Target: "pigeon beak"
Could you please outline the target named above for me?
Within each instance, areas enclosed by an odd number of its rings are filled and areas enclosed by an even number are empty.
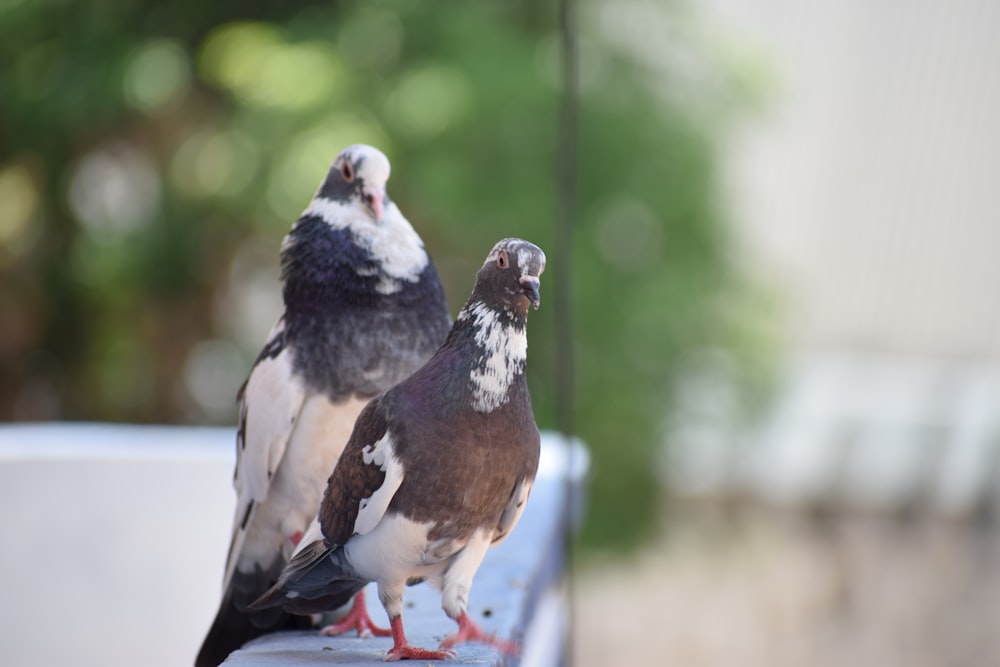
[[[366,187],[362,189],[362,197],[374,216],[376,222],[381,222],[384,214],[384,208],[385,192],[384,188],[374,188]]]
[[[540,301],[539,289],[540,285],[539,278],[535,276],[525,275],[520,278],[519,282],[525,294],[529,299],[535,310],[539,309]]]

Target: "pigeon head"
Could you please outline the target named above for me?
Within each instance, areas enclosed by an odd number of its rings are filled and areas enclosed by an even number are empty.
[[[536,309],[540,306],[539,288],[540,284],[540,276],[544,270],[546,261],[544,252],[537,246],[525,240],[514,238],[507,238],[497,243],[490,252],[478,274],[475,288],[473,292],[473,299],[492,306],[497,306],[503,309],[526,313],[530,304]]]
[[[321,197],[343,205],[359,202],[375,222],[381,222],[387,205],[390,203],[386,190],[386,184],[391,172],[389,160],[383,153],[374,147],[362,144],[356,144],[346,148],[338,154],[316,196]]]
[[[385,191],[391,170],[389,161],[383,153],[374,147],[358,144],[343,149],[335,159],[313,199],[293,226],[282,245],[282,276],[286,283],[286,306],[289,296],[311,304],[353,290],[355,300],[358,293],[392,295],[419,284],[430,266],[431,275],[435,273],[421,239]]]

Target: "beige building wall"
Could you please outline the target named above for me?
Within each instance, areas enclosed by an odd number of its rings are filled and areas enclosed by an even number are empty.
[[[729,156],[730,211],[755,270],[788,296],[791,342],[805,348],[833,348],[966,358],[1000,357],[1000,4],[989,0],[852,2],[716,0],[702,7],[714,29],[764,65],[774,84],[762,113],[744,123]]]

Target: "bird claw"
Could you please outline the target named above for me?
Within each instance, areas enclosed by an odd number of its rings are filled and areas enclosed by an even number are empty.
[[[373,636],[391,636],[391,630],[377,626],[371,619],[366,610],[364,591],[360,591],[357,595],[349,612],[339,622],[322,628],[318,634],[325,636],[336,636],[355,629],[360,637]]]
[[[319,632],[320,635],[329,636],[337,636],[343,634],[352,630],[356,630],[360,638],[375,636],[390,636],[392,631],[377,626],[367,617],[363,619],[351,618],[322,628]]]
[[[479,641],[490,645],[507,655],[518,655],[520,647],[516,642],[500,639],[494,633],[487,634],[463,612],[457,621],[459,625],[458,631],[444,639],[439,646],[443,649],[450,649],[460,643],[471,641]]]

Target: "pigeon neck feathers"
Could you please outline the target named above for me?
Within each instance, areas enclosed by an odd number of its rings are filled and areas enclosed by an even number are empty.
[[[287,236],[282,247],[282,275],[286,305],[309,307],[318,303],[330,304],[331,300],[353,300],[370,301],[382,296],[391,297],[418,283],[429,265],[429,259],[420,238],[394,205],[390,204],[381,224],[365,218],[361,207],[325,199],[314,199]]]
[[[462,309],[440,353],[446,366],[448,357],[457,362],[469,393],[471,406],[476,412],[489,413],[508,403],[513,395],[512,389],[525,384],[524,376],[527,353],[526,325],[529,305],[538,303],[538,278],[544,269],[545,255],[536,245],[517,239],[505,239],[497,244],[478,273],[476,285],[468,301]]]
[[[511,386],[519,379],[523,380],[527,354],[526,313],[491,306],[480,300],[470,300],[459,314],[446,347],[473,349],[473,354],[467,357],[470,361],[467,378],[473,410],[488,414],[508,402]]]

